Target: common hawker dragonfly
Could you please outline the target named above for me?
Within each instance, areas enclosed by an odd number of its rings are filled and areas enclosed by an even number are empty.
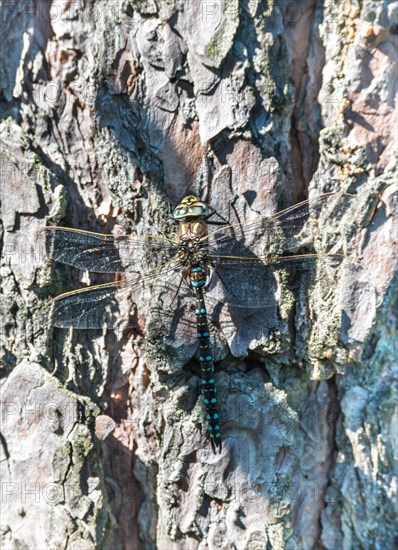
[[[108,273],[124,272],[124,276],[113,282],[92,286],[62,294],[54,299],[51,317],[55,327],[84,329],[97,328],[115,328],[127,326],[132,306],[138,295],[157,284],[174,293],[183,286],[196,302],[196,319],[199,362],[201,370],[201,391],[203,396],[211,445],[214,453],[219,453],[222,447],[215,375],[210,339],[210,331],[205,300],[209,297],[228,306],[249,309],[254,308],[277,307],[274,292],[276,271],[290,267],[301,268],[325,258],[344,260],[344,255],[326,251],[322,254],[298,253],[303,244],[308,247],[321,210],[347,205],[351,196],[330,193],[296,205],[270,216],[260,216],[244,223],[226,224],[209,231],[209,226],[216,211],[194,196],[186,196],[174,210],[172,217],[179,225],[174,239],[160,234],[132,235],[107,235],[61,227],[47,227],[43,229],[48,250],[54,260],[91,272]]]

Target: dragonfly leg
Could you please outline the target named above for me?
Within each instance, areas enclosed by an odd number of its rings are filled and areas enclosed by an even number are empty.
[[[204,219],[206,219],[206,223],[210,225],[215,225],[220,226],[225,225],[229,225],[230,222],[220,214],[214,209],[212,209],[212,212]],[[222,221],[218,221],[210,220],[210,218],[214,215],[216,215],[220,217]]]
[[[238,223],[240,223],[240,219],[236,209],[235,206],[235,201],[237,200],[238,196],[239,195],[235,195],[234,199],[231,202],[229,206],[229,211],[228,218],[226,218],[219,213],[214,209],[210,207],[208,208],[212,210],[210,214],[206,217],[206,223],[210,225],[214,225],[218,226],[229,225],[231,224],[231,209],[234,211],[236,219],[238,220]],[[211,217],[216,214],[223,221],[218,221],[210,220]]]

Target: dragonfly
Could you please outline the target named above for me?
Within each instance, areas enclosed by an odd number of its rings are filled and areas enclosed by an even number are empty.
[[[170,215],[177,226],[176,234],[171,238],[160,233],[133,235],[112,235],[56,226],[42,228],[49,253],[53,260],[90,272],[103,273],[124,273],[111,282],[99,284],[64,293],[52,300],[51,322],[54,327],[85,329],[104,328],[117,329],[131,326],[133,305],[144,301],[156,284],[175,296],[184,287],[195,306],[197,348],[201,374],[200,381],[210,441],[213,452],[218,455],[222,449],[221,424],[210,336],[210,326],[206,302],[208,298],[231,307],[260,310],[267,307],[276,307],[275,288],[275,276],[281,269],[306,268],[310,264],[325,258],[343,260],[346,256],[337,252],[313,253],[300,253],[304,246],[308,248],[317,233],[317,221],[323,210],[346,205],[351,195],[328,193],[314,199],[305,201],[269,216],[257,216],[251,220],[231,224],[226,221],[215,221],[216,210],[194,195],[185,196]]]

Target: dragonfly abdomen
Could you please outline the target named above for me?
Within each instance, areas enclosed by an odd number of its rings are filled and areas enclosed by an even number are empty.
[[[191,278],[191,283],[195,290],[196,296],[196,310],[195,312],[197,320],[197,336],[199,343],[199,360],[201,368],[201,389],[203,396],[206,409],[206,413],[210,438],[212,446],[213,452],[216,453],[221,451],[221,440],[220,425],[215,383],[215,370],[211,350],[209,329],[203,289],[205,283],[205,279],[193,280]],[[196,271],[192,273],[201,273]]]

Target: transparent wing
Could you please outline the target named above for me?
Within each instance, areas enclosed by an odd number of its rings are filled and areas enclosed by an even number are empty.
[[[247,222],[226,226],[216,230],[203,239],[203,244],[208,246],[210,255],[223,256],[237,256],[249,258],[252,264],[256,263],[256,258],[260,257],[257,263],[262,264],[264,258],[278,256],[297,249],[307,243],[317,229],[317,221],[323,209],[330,215],[338,216],[338,213],[349,205],[353,195],[329,193],[308,201],[303,202],[270,216],[262,216]],[[307,222],[313,221],[312,225]]]
[[[45,247],[52,259],[84,270],[106,273],[140,271],[159,265],[172,259],[178,250],[177,244],[161,236],[153,235],[105,235],[68,228],[54,227],[46,227],[38,232],[39,238],[43,238]]]
[[[316,269],[324,268],[333,269],[344,261],[351,262],[350,257],[338,254],[299,254],[294,256],[278,257],[265,259],[215,256],[211,256],[211,262],[214,269],[210,282],[206,292],[213,299],[231,306],[250,309],[257,308],[277,307],[277,303],[279,288],[278,280],[282,270],[287,270],[291,278],[303,271],[315,273]]]
[[[158,267],[156,271],[145,274],[128,277],[122,280],[93,286],[62,294],[53,301],[51,313],[51,324],[56,327],[65,328],[91,329],[104,328],[121,329],[136,326],[138,322],[134,319],[135,305],[144,303],[150,286],[155,283],[160,284],[166,284],[168,279],[172,275],[176,276],[181,269],[177,262],[172,261],[168,264]]]

